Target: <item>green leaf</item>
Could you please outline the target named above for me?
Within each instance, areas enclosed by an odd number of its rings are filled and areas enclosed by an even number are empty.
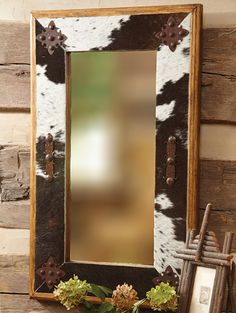
[[[98,309],[98,313],[103,313],[110,312],[115,309],[113,305],[111,303],[105,302],[101,304]]]
[[[106,294],[99,288],[100,287],[94,284],[90,284],[91,286],[91,293],[97,297],[103,300],[105,300]]]
[[[98,287],[103,291],[106,296],[110,295],[110,293],[111,295],[113,291],[109,288],[105,287],[106,286],[97,285],[97,287]]]
[[[135,303],[134,302],[132,313],[139,313],[139,306],[143,304],[146,300],[147,299],[142,299],[140,300]]]
[[[92,307],[93,309],[94,305],[92,303],[86,300],[83,302],[83,303],[85,307],[86,308],[90,310],[91,310]]]

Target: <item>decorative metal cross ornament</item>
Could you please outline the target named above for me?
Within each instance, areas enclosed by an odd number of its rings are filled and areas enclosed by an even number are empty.
[[[43,47],[47,48],[48,51],[51,56],[54,52],[57,47],[62,46],[67,38],[56,26],[54,22],[55,21],[51,21],[48,26],[42,32],[42,33],[37,35],[37,40],[41,43]]]
[[[60,269],[60,265],[56,264],[53,258],[54,257],[49,257],[48,261],[41,266],[41,268],[37,269],[36,272],[41,278],[42,280],[46,282],[48,288],[51,289],[52,289],[57,282],[58,284],[60,280],[65,274],[65,272]]]
[[[163,272],[159,273],[158,274],[152,281],[155,284],[153,285],[157,285],[161,283],[161,282],[165,282],[170,284],[170,285],[174,287],[178,287],[179,283],[179,277],[173,270],[171,266],[168,266]]]
[[[161,31],[156,34],[157,38],[160,39],[163,44],[169,46],[170,50],[173,52],[175,51],[177,46],[183,39],[185,37],[189,34],[189,31],[188,31],[181,26],[178,25],[174,17],[171,16],[168,20],[166,24],[161,28]]]

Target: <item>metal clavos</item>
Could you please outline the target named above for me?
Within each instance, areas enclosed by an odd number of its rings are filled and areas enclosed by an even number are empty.
[[[39,42],[41,42],[42,46],[47,49],[49,54],[52,55],[57,48],[61,46],[62,48],[64,45],[65,40],[66,42],[67,37],[59,30],[58,29],[55,24],[54,21],[50,21],[49,25],[41,32],[43,33],[38,34],[37,37],[36,37]]]
[[[39,268],[36,271],[36,272],[47,285],[48,289],[52,289],[57,282],[58,284],[60,280],[64,275],[65,277],[65,272],[62,270],[60,265],[56,264],[53,258],[54,257],[49,257],[47,261]]]
[[[174,184],[175,180],[176,169],[175,168],[176,147],[176,137],[172,136],[171,135],[168,139],[167,143],[166,154],[166,173],[165,180],[166,178],[166,183],[168,186],[172,186]]]
[[[175,51],[177,46],[183,39],[183,38],[189,34],[189,31],[178,25],[178,24],[173,16],[170,16],[167,22],[161,29],[161,31],[156,34],[156,36],[163,44],[168,46],[171,51],[173,52]]]
[[[45,174],[47,175],[47,179],[50,183],[53,179],[54,167],[53,157],[54,149],[54,145],[53,138],[52,134],[48,133],[47,137],[45,139]]]

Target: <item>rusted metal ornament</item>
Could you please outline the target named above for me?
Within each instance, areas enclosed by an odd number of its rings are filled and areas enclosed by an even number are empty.
[[[36,273],[40,276],[42,280],[46,282],[48,288],[51,289],[52,289],[57,282],[58,284],[60,280],[64,275],[65,277],[65,272],[61,270],[60,265],[56,264],[53,258],[54,257],[49,257],[49,258],[46,263],[43,264],[40,268],[36,270]]]
[[[170,50],[173,52],[175,51],[177,46],[183,39],[185,37],[189,34],[189,31],[178,25],[174,17],[171,16],[168,20],[166,24],[161,28],[161,31],[156,34],[156,37],[161,40],[161,42],[165,45],[169,46]]]
[[[63,35],[60,29],[59,31],[54,22],[55,21],[50,21],[49,25],[41,32],[43,33],[38,34],[36,38],[40,43],[41,41],[42,46],[46,48],[47,49],[49,54],[52,55],[54,52],[58,47],[62,47],[67,38],[64,34]]]

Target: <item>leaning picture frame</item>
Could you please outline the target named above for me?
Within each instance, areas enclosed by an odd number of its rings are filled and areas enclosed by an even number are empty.
[[[207,231],[207,226],[210,214],[211,204],[208,204],[206,209],[201,228],[200,233],[196,236],[196,230],[192,230],[189,234],[186,243],[186,248],[176,251],[175,257],[179,258],[183,260],[183,264],[178,293],[179,293],[179,312],[184,313],[218,313],[222,312],[228,276],[232,263],[233,255],[230,254],[234,234],[230,232],[226,232],[222,249],[221,251],[216,235],[213,231]]]

